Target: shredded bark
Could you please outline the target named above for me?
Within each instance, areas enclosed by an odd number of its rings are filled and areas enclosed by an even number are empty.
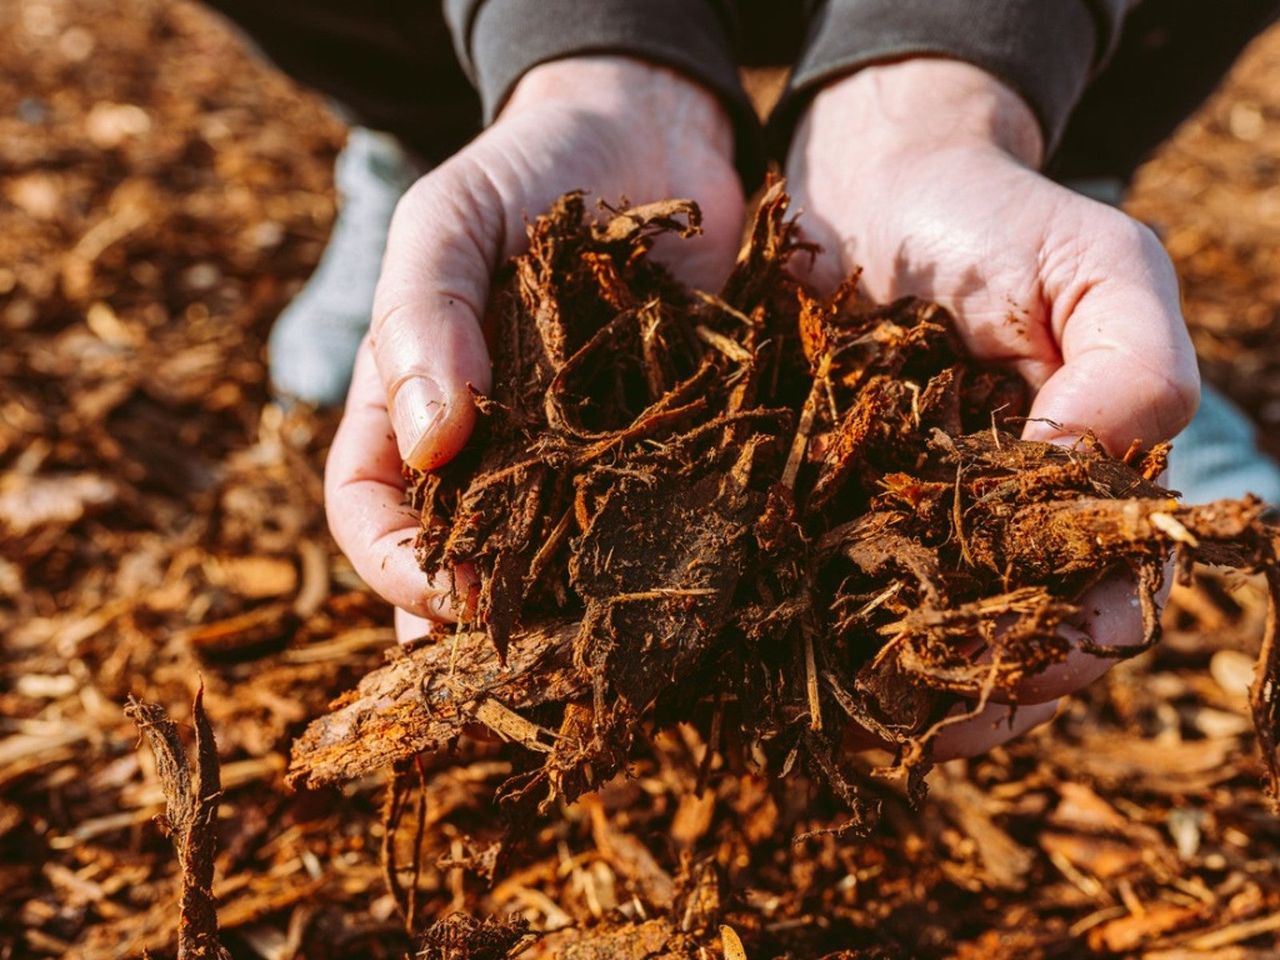
[[[787,270],[801,246],[780,181],[766,192],[735,273],[718,296],[683,290],[647,255],[657,235],[697,233],[697,206],[682,200],[589,215],[581,193],[568,194],[529,226],[529,247],[496,282],[488,321],[494,357],[494,393],[476,400],[483,423],[467,454],[434,474],[408,473],[411,503],[422,519],[417,551],[427,574],[469,563],[480,578],[473,616],[459,631],[375,673],[338,713],[315,722],[296,747],[290,776],[296,784],[333,782],[450,742],[476,722],[539,756],[505,788],[507,800],[569,801],[621,770],[643,731],[691,718],[716,700],[716,723],[782,777],[801,759],[853,812],[840,831],[867,832],[876,816],[843,766],[848,742],[871,735],[895,755],[881,776],[905,776],[912,797],[921,798],[935,736],[1001,694],[1016,702],[1018,684],[1064,659],[1076,645],[1105,658],[1134,657],[1160,638],[1159,602],[1168,562],[1185,571],[1197,560],[1249,570],[1271,570],[1273,532],[1253,499],[1186,507],[1159,484],[1169,445],[1134,446],[1117,459],[1087,434],[1070,446],[1019,440],[1026,391],[1012,373],[980,366],[968,356],[946,310],[913,298],[876,306],[861,296],[854,276],[829,299],[814,298]],[[1063,628],[1088,626],[1078,601],[1090,586],[1113,577],[1131,577],[1143,620],[1143,642],[1120,648],[1070,638]],[[1258,691],[1254,705],[1268,776],[1276,782],[1274,698]],[[447,685],[430,681],[428,700],[410,695],[418,670],[435,676],[447,649],[452,667]],[[1261,677],[1274,678],[1276,667],[1265,650]]]
[[[424,934],[420,951],[417,955],[421,960],[506,960],[517,955],[523,945],[528,945],[528,922],[522,919],[504,922],[492,919],[478,920],[464,913],[452,913],[436,921]]]
[[[220,770],[213,732],[203,706],[203,686],[195,694],[192,711],[195,734],[195,765],[193,770],[175,725],[160,706],[131,698],[126,713],[150,745],[166,803],[165,813],[156,816],[156,824],[171,838],[177,853],[181,875],[177,944],[177,960],[231,960],[219,940],[216,902],[212,891],[217,843],[215,830],[218,804],[221,798]]]

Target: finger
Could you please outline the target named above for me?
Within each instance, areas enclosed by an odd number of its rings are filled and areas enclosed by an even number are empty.
[[[402,609],[396,608],[394,616],[394,622],[397,639],[400,644],[407,644],[427,638],[437,631],[438,624],[431,620],[416,616]]]
[[[976,756],[1017,737],[1053,718],[1060,704],[1057,700],[1043,703],[1022,705],[991,703],[975,716],[954,722],[940,730],[932,740],[932,759],[937,762],[963,757]],[[857,752],[871,749],[896,750],[893,744],[867,731],[855,723],[850,723],[842,735],[843,750]],[[949,716],[955,718],[973,710],[973,702],[961,702],[951,710]]]
[[[344,414],[333,441],[325,467],[325,507],[333,536],[364,581],[385,600],[417,616],[438,620],[452,620],[451,577],[442,575],[430,580],[416,562],[413,543],[419,527],[418,515],[405,504],[400,456],[395,445],[384,394],[367,340],[359,350]]]
[[[1064,659],[1047,667],[1041,672],[1026,677],[1008,689],[992,691],[991,700],[998,703],[1031,705],[1043,703],[1069,695],[1085,687],[1106,673],[1117,661],[1087,652],[1082,647],[1089,642],[1096,642],[1093,633],[1105,634],[1108,641],[1105,646],[1120,647],[1137,645],[1142,639],[1141,617],[1129,617],[1128,610],[1118,607],[1103,611],[1091,621],[1092,632],[1063,624],[1057,632],[1072,645]],[[1127,597],[1136,600],[1130,586]]]
[[[1199,378],[1194,351],[1180,310],[1177,281],[1171,264],[1153,233],[1118,212],[1092,210],[1079,227],[1094,234],[1076,238],[1044,268],[1045,295],[1052,308],[1051,324],[1063,361],[1039,389],[1023,436],[1034,439],[1075,437],[1091,429],[1114,455],[1124,451],[1134,439],[1149,444],[1174,437],[1191,419],[1199,400]]]
[[[490,271],[502,252],[505,216],[500,200],[483,187],[473,164],[447,164],[417,182],[402,199],[393,218],[375,299],[371,335],[372,349],[401,459],[422,470],[434,469],[456,455],[472,431],[476,413],[470,390],[489,391],[490,366],[481,323],[490,284]]]
[[[976,716],[945,728],[939,732],[933,741],[932,759],[937,763],[961,757],[977,756],[1018,737],[1034,728],[1052,720],[1058,710],[1058,701],[1033,705],[1011,706],[1000,704],[989,704]],[[952,714],[961,713],[967,708],[959,705]]]
[[[1075,624],[1060,626],[1059,633],[1071,642],[1072,648],[1063,660],[1034,675],[1025,678],[1007,691],[993,692],[992,699],[998,702],[1032,704],[1060,698],[1076,692],[1098,679],[1116,665],[1120,658],[1100,656],[1083,648],[1088,645],[1116,649],[1141,645],[1145,635],[1143,616],[1134,579],[1126,573],[1107,578],[1085,592],[1077,601],[1082,613]],[[1173,580],[1167,573],[1162,587],[1155,597],[1157,605],[1163,607]]]

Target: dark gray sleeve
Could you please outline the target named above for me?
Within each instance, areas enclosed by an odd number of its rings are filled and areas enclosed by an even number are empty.
[[[740,82],[731,44],[732,4],[710,0],[444,0],[446,15],[460,62],[480,94],[486,124],[492,122],[522,74],[538,64],[574,55],[608,53],[622,54],[662,64],[685,74],[721,97],[733,120],[737,136],[739,169],[750,187],[763,165],[759,123]]]
[[[826,82],[874,63],[921,55],[948,57],[974,64],[995,75],[1020,93],[1038,116],[1045,138],[1047,156],[1052,153],[1091,75],[1106,58],[1118,38],[1128,0],[824,0],[814,6],[807,41],[773,121],[775,134],[785,137],[810,95]]]

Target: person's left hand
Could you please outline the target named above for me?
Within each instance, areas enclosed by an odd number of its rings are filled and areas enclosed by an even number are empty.
[[[787,162],[788,180],[806,235],[824,248],[809,280],[828,291],[858,265],[869,294],[881,302],[909,294],[936,301],[955,314],[960,334],[976,358],[1016,368],[1035,393],[1024,437],[1067,442],[1091,429],[1112,454],[1122,454],[1135,438],[1147,444],[1173,437],[1188,423],[1198,403],[1199,381],[1195,357],[1180,310],[1177,280],[1170,262],[1152,231],[1115,209],[1075,194],[1037,172],[1043,150],[1039,127],[1030,109],[1013,91],[979,68],[949,60],[917,59],[868,68],[833,83],[818,94],[798,126]],[[1053,716],[1053,701],[1096,679],[1115,662],[1077,650],[1067,659],[1003,697],[1023,704],[1011,719],[1009,707],[992,706],[987,717],[946,731],[937,744],[937,756],[977,754]],[[1083,597],[1081,629],[1100,645],[1135,645],[1143,636],[1134,588],[1129,580],[1113,578]]]
[[[744,219],[742,187],[733,165],[734,136],[730,116],[717,96],[694,80],[664,66],[620,56],[582,55],[540,64],[522,77],[494,124],[452,158],[419,180],[401,199],[392,223],[375,300],[371,332],[359,351],[345,413],[332,444],[326,469],[326,507],[333,536],[365,583],[396,607],[398,633],[404,641],[426,635],[434,622],[453,622],[455,597],[465,603],[475,574],[466,567],[426,577],[411,548],[420,520],[405,504],[402,460],[421,470],[434,470],[453,458],[466,444],[477,416],[471,389],[487,392],[492,372],[482,325],[493,274],[502,262],[527,248],[526,218],[537,216],[566,191],[585,188],[611,203],[623,197],[637,204],[672,198],[695,198],[703,211],[702,234],[687,241],[659,238],[653,255],[685,283],[716,290],[732,268]]]

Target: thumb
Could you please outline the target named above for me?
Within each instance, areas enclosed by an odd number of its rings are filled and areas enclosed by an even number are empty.
[[[1038,389],[1024,435],[1031,439],[1056,440],[1079,437],[1086,429],[1094,432],[1112,455],[1122,454],[1134,439],[1147,445],[1174,437],[1191,419],[1199,400],[1199,377],[1194,350],[1181,313],[1176,274],[1154,235],[1131,220],[1122,229],[1096,243],[1099,261],[1056,290],[1051,276],[1045,290],[1050,303],[1067,305],[1066,309],[1053,309],[1053,331],[1063,361]]]
[[[481,322],[489,290],[492,263],[496,262],[502,242],[501,212],[494,204],[475,199],[463,179],[447,166],[419,180],[402,199],[393,218],[374,304],[371,340],[378,373],[386,392],[389,417],[402,460],[419,469],[430,470],[452,459],[464,445],[474,426],[476,412],[470,388],[487,393],[492,378]]]

